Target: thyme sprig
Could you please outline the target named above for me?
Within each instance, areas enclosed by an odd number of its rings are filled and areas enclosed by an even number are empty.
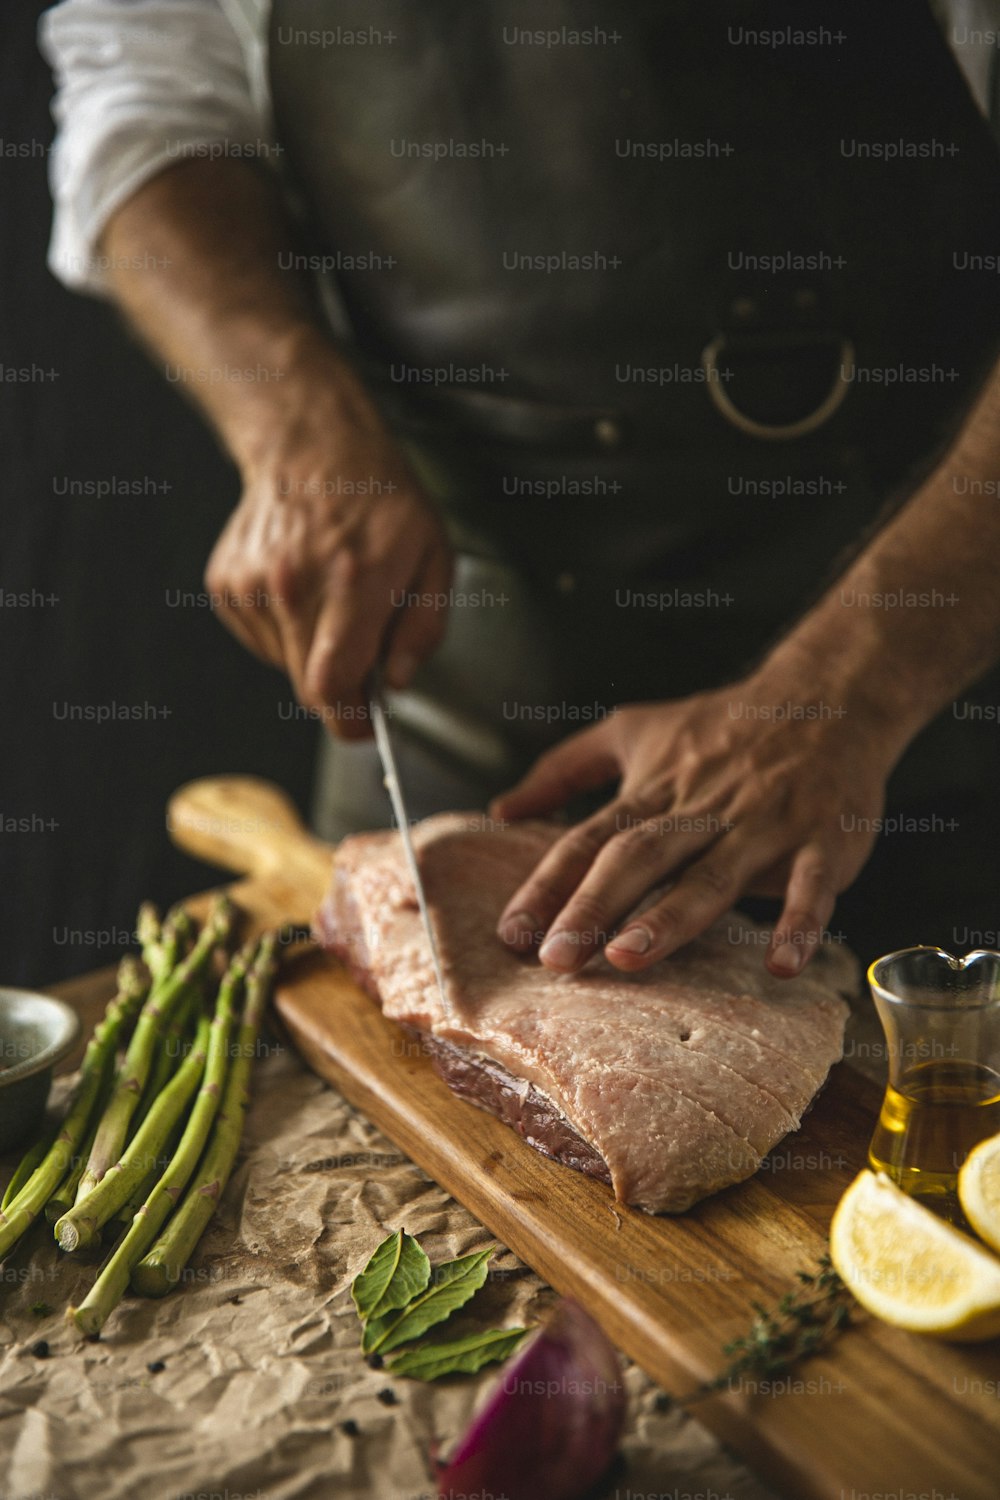
[[[817,1270],[795,1272],[799,1287],[782,1295],[774,1309],[770,1310],[758,1302],[751,1303],[755,1316],[748,1333],[723,1346],[723,1353],[731,1358],[728,1367],[677,1404],[687,1406],[729,1386],[749,1373],[771,1379],[784,1375],[797,1364],[830,1345],[850,1324],[854,1299],[833,1266],[829,1254],[824,1254],[817,1260]]]

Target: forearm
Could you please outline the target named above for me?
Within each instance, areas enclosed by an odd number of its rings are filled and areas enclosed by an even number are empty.
[[[442,525],[361,382],[318,323],[305,286],[280,264],[291,240],[279,195],[269,180],[241,162],[197,161],[159,173],[122,206],[108,226],[102,247],[114,269],[112,290],[139,334],[206,412],[241,471],[244,491],[207,561],[206,581],[227,627],[262,659],[287,670],[302,705],[329,713],[328,724],[347,738],[367,734],[365,678],[382,659],[390,685],[402,688],[442,637],[445,611],[417,605],[400,609],[398,597],[436,598],[451,585],[451,556]]]
[[[1000,553],[1000,500],[994,492],[1000,472],[1000,366],[992,374],[954,445],[915,495],[877,535],[840,579],[769,657],[764,669],[805,673],[825,697],[873,720],[887,737],[893,759],[949,700],[1000,660],[1000,590],[996,583],[996,560]]]
[[[358,379],[317,324],[306,287],[297,275],[281,267],[282,254],[290,249],[291,236],[277,189],[263,173],[241,161],[187,161],[156,175],[123,204],[105,229],[101,249],[113,265],[112,284],[116,300],[152,352],[164,361],[165,373],[199,403],[244,472],[262,458],[268,448],[315,417],[334,426],[339,416],[372,420],[374,413]]]

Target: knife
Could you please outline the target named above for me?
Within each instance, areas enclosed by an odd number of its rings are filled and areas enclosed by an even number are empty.
[[[447,1004],[442,967],[411,834],[411,828],[401,784],[388,719],[381,670],[376,667],[370,679],[369,695],[374,735],[383,770],[384,782],[402,841],[405,857],[414,886],[418,907],[430,950],[435,975],[443,1003]]]

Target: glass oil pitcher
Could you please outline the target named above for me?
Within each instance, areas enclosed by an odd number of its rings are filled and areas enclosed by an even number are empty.
[[[899,1187],[952,1221],[963,1222],[955,1188],[959,1169],[974,1144],[1000,1131],[1000,952],[977,950],[960,959],[929,945],[901,950],[878,959],[870,967],[867,975],[886,1038],[889,1076],[879,1118],[869,1149],[870,1166],[887,1174]]]

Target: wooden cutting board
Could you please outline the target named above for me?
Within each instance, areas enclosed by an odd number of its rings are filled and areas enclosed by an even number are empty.
[[[726,1366],[722,1345],[748,1330],[754,1300],[772,1304],[825,1249],[830,1216],[841,1193],[862,1166],[879,1102],[878,1089],[845,1064],[839,1064],[799,1132],[780,1143],[753,1180],[716,1196],[680,1217],[651,1217],[616,1204],[609,1188],[539,1156],[498,1120],[452,1095],[420,1050],[327,955],[314,951],[290,961],[278,988],[276,1006],[304,1058],[548,1282],[586,1307],[616,1343],[672,1395],[682,1397]],[[1000,1495],[1000,1341],[967,1347],[907,1335],[860,1314],[852,1330],[773,1387],[738,1386],[696,1405],[697,1416],[792,1500],[921,1500],[997,1500]],[[170,805],[168,823],[175,841],[191,853],[250,877],[232,888],[257,925],[308,921],[328,884],[332,849],[305,832],[291,803],[277,788],[255,779],[231,777],[194,782],[178,791]]]

